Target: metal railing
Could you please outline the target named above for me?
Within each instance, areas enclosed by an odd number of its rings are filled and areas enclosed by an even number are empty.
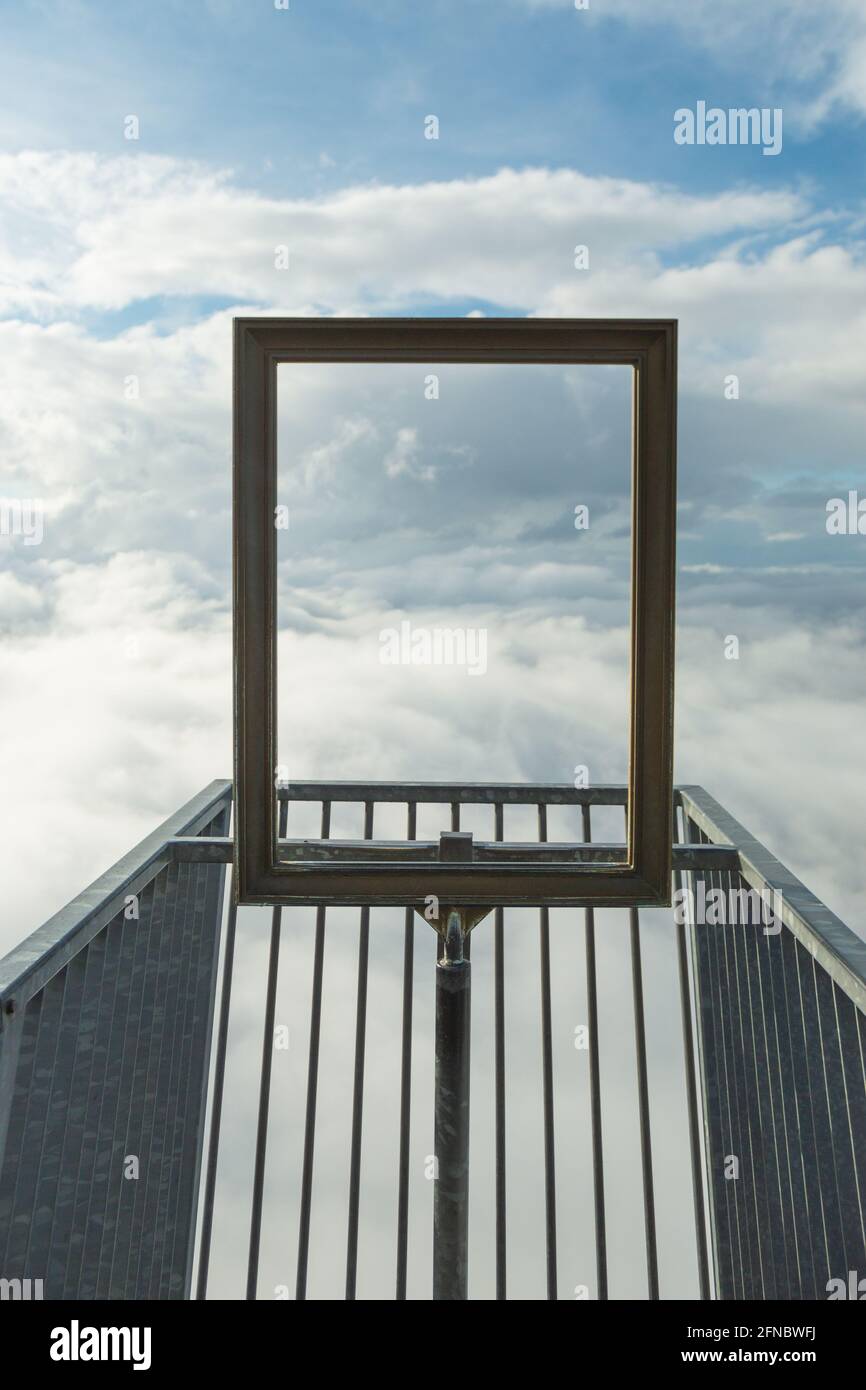
[[[0,1277],[7,1281],[37,1280],[45,1298],[183,1298],[189,1295],[225,868],[177,860],[168,847],[174,835],[220,836],[228,829],[231,786],[222,780],[209,786],[0,962]]]
[[[230,784],[216,782],[0,964],[0,1278],[46,1278],[46,1297],[190,1297],[199,1168],[204,1161],[196,1296],[207,1297],[212,1242],[219,1229],[217,1182],[238,928],[237,908],[222,909],[223,875],[233,856],[228,831]],[[825,1298],[828,1281],[865,1267],[866,1095],[863,1072],[866,947],[699,787],[677,792],[678,841],[674,851],[675,912],[665,917],[676,951],[685,1109],[693,1199],[693,1260],[700,1297]],[[562,919],[583,930],[595,1297],[608,1298],[610,1193],[603,1132],[605,1067],[599,1045],[599,939],[615,909],[514,909],[499,909],[477,928],[492,956],[492,1070],[493,1260],[495,1297],[506,1298],[511,1277],[506,1128],[507,1102],[506,958],[537,951],[546,1296],[562,1297],[557,1157],[557,1097],[551,952]],[[463,813],[488,816],[490,845],[508,840],[510,816],[532,810],[543,843],[556,807],[579,817],[584,857],[593,856],[593,815],[624,815],[625,787],[306,783],[279,791],[281,849],[289,857],[298,846],[286,837],[290,803],[317,807],[319,841],[330,844],[332,817],[348,803],[363,808],[363,836],[371,844],[384,811],[392,847],[418,838],[419,817],[433,817],[440,831],[459,832]],[[435,941],[423,919],[408,909],[403,918],[396,1109],[394,1295],[408,1297],[410,1256],[410,1134],[419,1105],[432,1112],[431,1096],[413,1096],[417,943],[429,935],[432,985]],[[295,1297],[306,1298],[315,1232],[313,1202],[328,913],[351,910],[318,908],[314,916],[300,1168],[296,1190]],[[343,1293],[351,1300],[358,1292],[366,1081],[380,1059],[368,1056],[371,907],[358,911]],[[663,1295],[651,1111],[641,911],[627,913],[646,1296]],[[272,1095],[274,1032],[286,909],[271,909],[246,1263],[246,1297],[258,1293]],[[210,1123],[205,1144],[204,1097],[213,1035]],[[755,895],[769,895],[774,917],[754,913]],[[221,926],[224,944],[218,1006],[215,997]],[[537,944],[530,948],[523,923],[535,916]],[[137,1181],[123,1174],[131,1158],[141,1165]],[[404,836],[393,828],[402,806]],[[133,899],[138,921],[124,917]]]
[[[701,1067],[704,1084],[704,1120],[717,1291],[720,1298],[788,1300],[826,1298],[833,1280],[848,1282],[849,1271],[866,1271],[866,1085],[863,1078],[866,1049],[866,945],[701,788],[683,788],[680,794],[687,840],[703,843],[725,839],[738,847],[738,865],[714,871],[693,885],[691,930]],[[726,906],[729,920],[723,925],[713,920],[712,906]]]

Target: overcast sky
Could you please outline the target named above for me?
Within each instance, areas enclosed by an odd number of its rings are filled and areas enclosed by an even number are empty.
[[[158,0],[127,7],[96,0],[22,0],[0,20],[0,463],[4,498],[39,502],[43,537],[0,536],[0,726],[4,743],[2,949],[8,949],[204,784],[231,771],[230,455],[231,319],[236,314],[675,316],[680,322],[679,534],[676,779],[704,785],[860,933],[863,923],[864,536],[827,534],[827,501],[865,487],[866,274],[862,185],[866,104],[866,13],[860,0],[689,0],[590,0],[432,0],[420,8],[386,0],[290,0]],[[438,400],[424,396],[430,368],[280,371],[280,480],[292,522],[280,539],[281,760],[303,775],[571,780],[574,764],[588,763],[593,780],[625,780],[628,384],[612,369],[441,369]],[[489,634],[485,674],[381,666],[380,632],[405,620],[422,627],[466,625]],[[264,928],[248,914],[228,1131],[240,1155],[258,1040]],[[675,111],[698,106],[781,109],[783,146],[677,144]],[[333,1065],[352,1029],[353,937],[333,928],[334,1036],[322,1044]],[[223,1292],[236,1292],[230,1249],[245,1219],[243,1155],[225,1192],[227,1243],[215,1250]],[[563,998],[558,1079],[566,1109],[579,1085],[570,1041],[583,1004]],[[385,1198],[368,1207],[370,1293],[393,1245]],[[283,1006],[304,1027],[309,927],[296,924],[298,961]],[[676,1093],[673,1044],[659,1023],[651,1066],[659,1093]],[[663,1005],[669,942],[660,924],[647,948]],[[392,1006],[400,970],[386,945],[374,960]],[[576,1235],[563,1283],[592,1282]],[[525,1097],[515,1077],[515,1114],[537,1103],[537,1076],[527,1074]],[[344,1229],[337,1178],[320,1220]],[[673,1293],[693,1276],[673,1251],[666,1265]],[[306,1052],[297,1046],[288,1094],[301,1096]],[[626,1084],[610,1126],[634,1124]],[[536,1039],[535,986],[527,983],[526,1027]],[[580,959],[563,927],[563,974]],[[279,1256],[265,1245],[268,1281],[280,1283]],[[574,530],[575,505],[590,507],[589,530]],[[640,1284],[623,1260],[621,1291]],[[397,1036],[382,1024],[383,1056]]]

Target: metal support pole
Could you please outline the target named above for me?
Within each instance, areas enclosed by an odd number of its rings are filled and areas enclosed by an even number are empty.
[[[448,913],[442,955],[436,966],[434,1151],[436,1163],[434,1205],[433,1301],[468,1299],[468,1189],[469,1167],[471,964],[464,957],[465,923],[463,914],[453,907]]]

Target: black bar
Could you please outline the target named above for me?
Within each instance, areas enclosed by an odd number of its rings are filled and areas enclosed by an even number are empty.
[[[697,1077],[692,1022],[691,995],[685,921],[677,921],[675,913],[685,1069],[695,1225],[700,1293],[701,1300],[710,1299],[710,1287],[703,1174],[697,1092]],[[679,916],[683,918],[683,898],[684,882],[682,873],[678,871],[674,876],[675,888],[680,894],[680,907]],[[684,814],[683,819],[688,835],[688,820]]]
[[[492,804],[537,805],[540,800],[548,804],[575,805],[581,804],[627,806],[628,788],[623,784],[606,784],[577,789],[571,784],[534,784],[508,783],[481,785],[473,783],[403,782],[342,782],[297,782],[278,788],[277,795],[282,800],[304,801],[375,802],[411,802],[429,804]]]
[[[648,1297],[656,1301],[659,1296],[650,1121],[641,959],[639,913],[637,908],[630,908],[630,926],[636,1053],[637,1063],[641,1153],[644,1202]]]
[[[506,1297],[506,1166],[505,1121],[505,1040],[504,951],[504,910],[498,907],[495,911],[494,936],[494,982],[495,1078],[494,1082],[495,1100],[495,1195],[496,1227],[496,1299],[504,1301]],[[495,808],[495,838],[500,842],[504,835],[504,807],[499,803]]]
[[[407,907],[405,915],[404,938],[402,1038],[401,1051],[400,1114],[400,1136],[399,1145],[396,1297],[400,1302],[406,1299],[407,1283],[408,1209],[409,1152],[410,1146],[412,1034],[414,950],[414,910]],[[407,807],[407,840],[414,840],[416,835],[417,806],[410,802]]]
[[[256,1299],[267,1138],[271,1068],[274,1042],[274,1026],[279,959],[281,918],[281,907],[273,907],[263,1040],[262,1061],[256,1145],[248,1265],[246,1299]],[[279,820],[280,835],[284,837],[286,830],[288,803],[284,801],[280,803]]]
[[[585,922],[587,1012],[589,1039],[590,1095],[597,1278],[597,1299],[606,1302],[608,1295],[606,1244],[606,1228],[600,1070],[594,908],[585,908]],[[592,839],[590,806],[584,805],[582,809],[583,836],[588,844]]]
[[[317,909],[316,919],[306,1105],[296,1281],[296,1301],[304,1301],[306,1297],[315,1137],[318,1071],[320,1039],[326,914],[326,906],[320,905]],[[321,827],[321,839],[327,840],[330,829],[331,803],[325,800],[322,804]]]
[[[434,1192],[433,1301],[456,1301],[468,1298],[468,1212],[471,967],[463,954],[463,934],[458,912],[452,912],[443,946],[443,955],[436,965],[434,1147],[437,1167]]]
[[[347,1249],[346,1298],[349,1302],[355,1299],[357,1275],[357,1262],[364,1077],[369,940],[370,907],[361,907],[360,920],[353,1099]],[[372,839],[374,802],[365,802],[364,839]]]
[[[552,1041],[552,1023],[549,924],[549,909],[541,906],[539,928],[541,989],[543,1097],[543,1121],[544,1133],[547,1296],[553,1302],[557,1297],[557,1270],[554,1113]],[[538,805],[539,842],[547,842],[547,813],[545,804]]]
[[[203,1206],[196,1296],[198,1300],[206,1300],[218,1161],[229,1021],[230,1017],[237,906],[230,891],[226,931],[226,937],[214,1073],[213,1092]]]

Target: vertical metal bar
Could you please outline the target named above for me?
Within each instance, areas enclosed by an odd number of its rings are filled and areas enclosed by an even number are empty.
[[[398,1185],[396,1299],[400,1301],[406,1300],[407,1284],[408,1211],[409,1150],[410,1142],[414,947],[414,910],[408,906],[405,913],[404,942],[400,1101]],[[407,841],[415,840],[417,831],[417,807],[415,803],[407,803]]]
[[[222,927],[222,882],[226,874],[223,866],[195,865],[184,929],[191,937],[181,1038],[180,1071],[166,1217],[167,1231],[161,1259],[159,1298],[177,1299],[189,1297],[194,1246],[190,1245],[191,1229],[195,1223],[207,1095],[207,1076],[213,1027],[212,1001]],[[218,887],[220,912],[214,908],[213,889]],[[208,827],[208,834],[218,833]]]
[[[866,1205],[866,1098],[859,1045],[856,1005],[831,981],[837,1046],[842,1068],[842,1085],[846,1106],[846,1122],[843,1142],[849,1144],[852,1167],[853,1192],[856,1197],[857,1211],[856,1228],[851,1232],[855,1252],[852,1258],[852,1267],[866,1269],[866,1221],[863,1216]]]
[[[740,1290],[736,1284],[735,1271],[740,1266],[734,1257],[734,1247],[738,1240],[734,1204],[722,1171],[723,1155],[729,1146],[730,1124],[725,1107],[726,1091],[717,961],[714,940],[698,922],[696,892],[705,893],[705,878],[689,871],[689,883],[691,894],[689,915],[691,959],[696,992],[695,1020],[702,1081],[701,1095],[706,1173],[708,1183],[715,1293],[720,1298],[735,1296]],[[684,814],[684,837],[687,843],[701,843],[702,835],[688,816]]]
[[[557,1250],[556,1227],[555,1159],[551,984],[550,969],[549,909],[544,905],[540,908],[539,931],[540,953],[542,1045],[543,1113],[545,1167],[546,1259],[547,1287],[548,1300],[555,1301],[557,1297]],[[539,842],[547,842],[547,806],[542,803],[537,806]]]
[[[190,1039],[188,1084],[186,1102],[190,1113],[183,1130],[184,1151],[178,1182],[170,1297],[194,1298],[192,1286],[201,1177],[204,1156],[212,1042],[215,1034],[219,961],[223,938],[223,924],[227,871],[223,864],[205,867],[201,938],[192,1013],[187,1032]],[[202,834],[208,836],[225,836],[230,831],[231,799],[227,796],[213,821]]]
[[[357,1261],[364,1078],[370,909],[362,906],[360,920],[353,1100],[347,1247],[346,1299],[351,1301],[355,1299],[357,1276]],[[368,800],[365,805],[364,839],[372,839],[374,802]]]
[[[470,1073],[471,966],[463,951],[465,936],[460,911],[451,908],[443,944],[443,953],[436,965],[434,1150],[437,1167],[434,1192],[433,1301],[460,1301],[468,1298],[468,1212]]]
[[[496,1269],[496,1298],[503,1301],[506,1297],[506,1153],[505,1130],[505,1008],[504,981],[504,910],[500,907],[495,910],[494,939],[494,979],[495,1151]],[[501,842],[504,837],[504,808],[501,802],[495,805],[495,839]]]
[[[165,1295],[173,1247],[172,1188],[175,1196],[182,1160],[183,1136],[176,1123],[179,1114],[187,1121],[184,1091],[189,1069],[188,1061],[184,1056],[184,1038],[194,1012],[194,1001],[188,993],[201,944],[203,908],[198,901],[198,887],[206,870],[205,866],[190,864],[180,866],[187,870],[181,881],[176,918],[173,929],[169,984],[170,996],[174,1003],[170,1032],[171,1044],[165,1081],[163,1138],[156,1194],[156,1218],[149,1273],[145,1270],[147,1299],[159,1299]]]
[[[458,801],[451,803],[451,828],[452,832],[461,830],[461,805]],[[463,945],[464,957],[467,961],[471,959],[471,932],[467,932],[465,936]]]
[[[726,1191],[729,1211],[734,1213],[733,1232],[738,1238],[731,1244],[733,1279],[738,1285],[738,1294],[747,1301],[756,1296],[755,1270],[753,1266],[751,1240],[752,1221],[748,1197],[752,1190],[751,1161],[742,1136],[737,1061],[741,1057],[736,1038],[735,999],[731,982],[726,935],[705,921],[709,914],[705,909],[701,930],[714,956],[713,970],[717,996],[713,1000],[713,1014],[720,1054],[720,1070],[724,1080],[723,1145],[716,1159],[713,1178]],[[719,872],[712,870],[704,877],[710,892],[721,892]],[[727,1180],[728,1156],[734,1156],[740,1164],[740,1178]],[[721,1298],[732,1296],[722,1289]]]
[[[703,1301],[710,1299],[710,1286],[705,1217],[703,1174],[698,1113],[695,1055],[692,1026],[691,1000],[684,905],[684,879],[681,871],[676,871],[674,876],[676,890],[680,897],[681,909],[674,913],[677,942],[682,1028],[686,1079],[687,1107],[691,1160],[693,1196],[700,1296]]]
[[[213,1092],[202,1217],[196,1300],[206,1300],[213,1222],[213,1214],[217,1175],[229,1023],[230,1017],[237,911],[232,882],[228,910],[213,1086]]]
[[[659,1296],[650,1119],[641,956],[639,910],[633,906],[630,910],[630,939],[631,949],[634,1017],[643,1184],[648,1294],[649,1300],[657,1300]]]
[[[307,1088],[306,1105],[296,1281],[296,1300],[303,1301],[306,1297],[315,1138],[318,1072],[320,1043],[326,912],[325,905],[318,905],[316,917]],[[329,839],[331,802],[322,801],[321,839]]]
[[[273,907],[263,1036],[262,1059],[250,1233],[246,1296],[247,1300],[255,1300],[257,1286],[268,1123],[270,1083],[274,1041],[274,1027],[280,944],[281,907]],[[284,839],[286,831],[288,803],[285,799],[280,803],[279,820],[279,837]]]
[[[722,929],[729,958],[732,982],[731,1004],[733,1015],[734,1069],[739,1095],[739,1111],[744,1139],[748,1146],[748,1165],[741,1154],[740,1179],[748,1201],[746,1218],[757,1263],[755,1272],[759,1298],[775,1300],[777,1296],[774,1265],[769,1238],[771,1217],[766,1166],[764,1162],[762,1113],[764,1100],[762,1079],[757,1070],[755,1049],[753,1043],[753,1014],[748,976],[747,941],[740,924],[724,925],[728,918],[723,907]],[[721,872],[722,902],[731,904],[731,875],[728,869]]]
[[[600,1062],[594,908],[584,908],[585,926],[587,1011],[589,1043],[590,1095],[597,1282],[597,1297],[601,1302],[608,1299],[606,1244],[606,1227],[600,1069]],[[591,812],[588,802],[582,805],[582,820],[583,836],[586,843],[592,843]]]

